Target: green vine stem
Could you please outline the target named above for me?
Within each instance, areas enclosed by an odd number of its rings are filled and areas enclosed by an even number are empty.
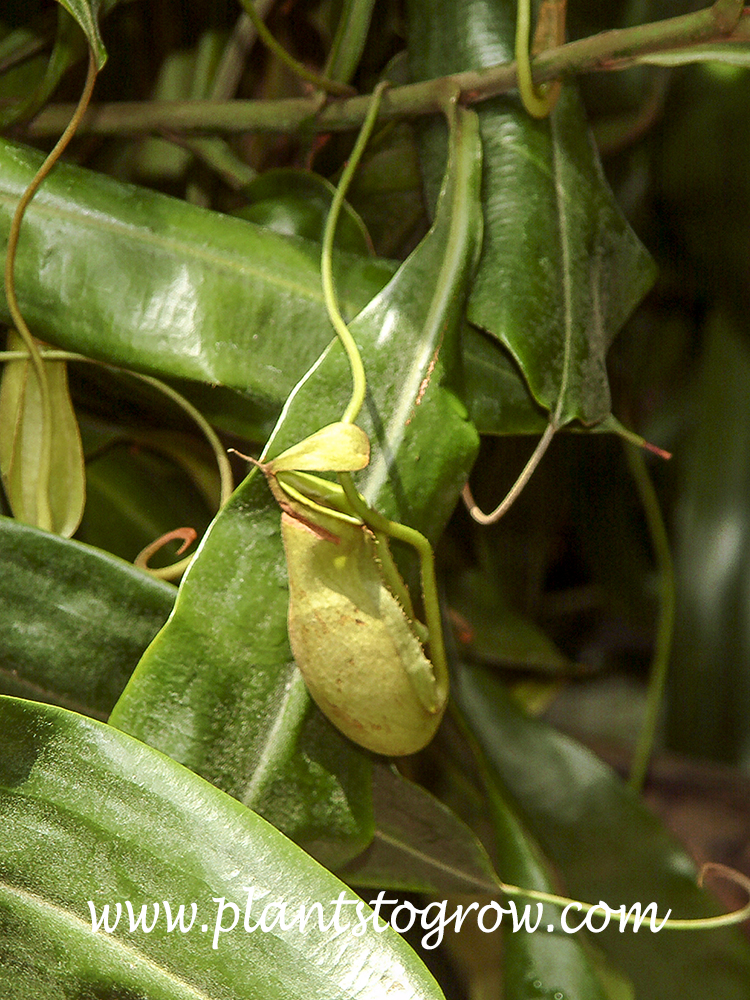
[[[341,96],[355,93],[354,88],[316,73],[294,58],[278,41],[269,30],[256,8],[253,0],[240,0],[241,4],[251,21],[259,37],[269,50],[275,54],[278,58],[298,76],[313,84],[317,88],[331,94]]]
[[[341,418],[342,423],[355,423],[364,401],[366,390],[366,378],[359,350],[340,312],[333,280],[332,255],[336,227],[345,196],[371,134],[380,108],[383,93],[389,85],[386,80],[377,85],[373,93],[367,115],[335,192],[326,221],[321,252],[321,273],[325,303],[329,318],[346,352],[351,368],[353,384],[352,397]]]
[[[659,715],[667,678],[674,626],[676,600],[674,571],[668,537],[655,489],[647,468],[642,450],[634,445],[623,441],[628,464],[641,500],[648,527],[660,577],[660,612],[654,653],[647,694],[645,717],[637,741],[629,778],[629,786],[638,792],[642,790],[654,744]]]
[[[708,930],[740,924],[750,919],[750,897],[748,902],[743,906],[727,913],[703,918],[667,918],[659,926],[659,930],[666,929],[688,931]],[[554,894],[524,888],[497,881],[501,890],[507,896],[525,898],[562,907],[573,905],[577,908],[577,912],[588,913],[602,908],[600,903],[593,904]],[[720,875],[741,888],[750,896],[750,879],[738,871],[718,863],[709,862],[703,865],[698,876],[698,885],[702,887],[706,874],[713,872]],[[635,925],[641,918],[631,912],[621,918],[624,925]]]
[[[83,91],[71,118],[59,139],[24,192],[15,210],[9,232],[4,274],[6,299],[11,320],[25,343],[38,382],[42,411],[42,424],[40,434],[39,474],[36,485],[37,526],[46,530],[52,530],[52,516],[49,501],[52,449],[52,410],[47,375],[39,349],[20,311],[15,289],[14,271],[22,220],[29,204],[42,183],[60,157],[75,133],[89,103],[97,75],[96,57],[93,49],[89,49],[88,71]]]
[[[78,131],[102,136],[155,132],[165,128],[173,131],[235,134],[249,131],[283,133],[305,129],[315,132],[346,131],[360,126],[370,108],[370,94],[333,101],[321,108],[319,97],[270,100],[249,100],[170,102],[106,102],[90,109]],[[629,28],[611,30],[545,50],[531,61],[533,76],[540,83],[565,75],[624,69],[648,53],[678,51],[700,43],[750,41],[750,8],[744,9],[742,0],[727,0],[697,12]],[[379,114],[383,121],[442,112],[447,86],[458,92],[461,104],[475,104],[518,87],[517,67],[514,62],[389,89]],[[70,105],[50,105],[24,127],[27,138],[39,138],[57,135],[71,114]]]

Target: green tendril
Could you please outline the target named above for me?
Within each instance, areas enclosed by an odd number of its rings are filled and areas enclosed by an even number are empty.
[[[515,54],[519,91],[524,107],[530,115],[536,118],[544,118],[551,112],[558,99],[560,88],[559,82],[546,86],[539,90],[534,86],[531,68],[530,57],[531,0],[518,0],[518,4],[515,43]]]
[[[40,449],[39,474],[36,486],[36,509],[38,526],[47,530],[52,530],[52,516],[49,501],[49,491],[52,455],[52,408],[46,371],[39,348],[20,311],[15,289],[14,269],[22,221],[27,208],[37,191],[71,140],[84,114],[90,100],[97,74],[96,56],[90,48],[88,70],[85,85],[75,111],[67,127],[24,192],[15,210],[9,232],[4,275],[5,294],[10,316],[27,349],[38,382],[42,413],[42,422],[40,432]]]
[[[360,352],[340,312],[333,280],[332,259],[333,242],[340,211],[347,191],[371,134],[378,114],[383,93],[390,83],[384,81],[377,85],[373,93],[368,112],[350,157],[346,165],[333,198],[325,226],[321,257],[322,284],[328,316],[347,354],[351,369],[353,384],[352,397],[341,418],[342,423],[355,423],[363,404],[366,391],[366,378]]]
[[[667,678],[672,642],[676,606],[675,577],[669,542],[657,495],[647,469],[641,448],[623,441],[629,466],[641,500],[659,572],[660,582],[660,604],[659,621],[647,695],[645,716],[638,738],[629,776],[629,786],[638,792],[642,790],[655,740],[657,725]]]
[[[696,883],[702,888],[706,874],[711,873],[727,880],[744,891],[749,899],[744,905],[729,912],[708,917],[690,918],[672,918],[670,909],[656,930],[668,929],[678,931],[699,931],[741,924],[750,919],[750,878],[738,871],[718,863],[710,862],[703,864]],[[506,896],[532,900],[562,908],[572,907],[579,913],[587,914],[601,909],[601,903],[591,903],[549,892],[526,888],[504,882],[495,875],[496,887]],[[490,800],[497,797],[494,780],[484,754],[473,732],[455,703],[451,709],[453,717],[469,747]],[[645,912],[631,912],[633,907],[622,906],[608,907],[609,917],[617,916],[621,927],[634,926],[637,930],[644,921]],[[652,928],[656,922],[656,910],[650,919]]]
[[[390,520],[379,512],[371,508],[357,490],[350,473],[340,473],[338,478],[350,507],[375,534],[393,538],[414,548],[419,556],[423,603],[428,634],[427,638],[430,648],[430,656],[435,672],[436,679],[441,689],[447,689],[448,672],[435,570],[434,552],[428,539],[414,528]],[[394,564],[384,560],[381,565],[390,589],[397,597],[403,586]],[[390,572],[395,570],[399,583],[394,587],[394,581],[390,579]]]
[[[328,78],[316,73],[294,58],[278,41],[271,33],[256,9],[253,0],[241,0],[242,6],[250,19],[260,39],[266,46],[272,52],[297,75],[309,82],[321,90],[339,96],[351,96],[357,92],[351,86]]]
[[[750,919],[750,900],[741,907],[727,913],[701,918],[672,918],[668,916],[661,921],[657,930],[667,929],[681,931],[697,931],[737,925]],[[524,888],[499,882],[500,889],[507,896],[525,898],[562,907],[574,907],[577,912],[588,914],[602,908],[600,903],[594,904],[551,893]],[[698,885],[702,886],[706,874],[712,872],[726,879],[742,889],[750,896],[750,879],[738,871],[717,863],[710,862],[703,865],[698,878]],[[643,915],[630,912],[626,906],[609,908],[609,916],[618,916],[622,926],[639,926],[643,921]],[[656,924],[655,913],[652,919]]]

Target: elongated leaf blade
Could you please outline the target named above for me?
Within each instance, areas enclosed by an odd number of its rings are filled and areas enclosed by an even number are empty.
[[[471,830],[442,803],[422,787],[404,778],[394,769],[378,763],[373,772],[373,798],[375,817],[375,834],[366,851],[336,873],[354,886],[386,887],[404,891],[443,894],[482,892],[497,893],[496,877],[485,851]]]
[[[28,208],[15,273],[23,314],[36,333],[55,345],[135,370],[236,390],[228,400],[214,389],[200,393],[200,408],[233,433],[253,436],[259,405],[274,424],[288,395],[334,335],[325,312],[319,276],[320,246],[316,242],[275,232],[65,164],[58,164]],[[467,326],[462,336],[467,404],[473,420],[484,433],[528,433],[544,422],[543,410],[534,403],[514,362],[491,338]],[[397,267],[395,263],[336,252],[333,265],[341,308],[350,319],[385,286]],[[42,160],[36,151],[0,140],[0,238],[6,239],[14,207]],[[379,332],[363,327],[361,336],[376,339]],[[10,318],[0,290],[0,316]]]
[[[526,717],[512,702],[500,682],[483,668],[462,664],[453,692],[483,752],[496,783],[523,818],[527,828],[563,878],[568,895],[591,902],[603,900],[611,906],[657,903],[661,915],[671,908],[673,917],[697,917],[719,912],[719,908],[697,884],[694,864],[655,817],[606,765],[578,743],[540,722]],[[612,925],[597,936],[598,947],[634,982],[636,995],[657,996],[662,1000],[682,1000],[691,995],[721,996],[727,1000],[743,1000],[750,982],[750,947],[735,929],[691,932],[689,938],[678,932],[651,933],[645,925],[638,934],[622,932]]]
[[[27,209],[15,272],[19,302],[26,321],[38,336],[63,348],[139,370],[231,387],[280,404],[334,335],[324,309],[320,275],[320,245],[204,209],[93,173],[59,163]],[[394,264],[347,254],[336,254],[336,273],[342,311],[349,317],[357,313],[392,277]],[[42,160],[34,151],[0,141],[0,215],[3,237],[16,202]],[[0,299],[0,313],[7,315],[4,299]]]
[[[0,518],[0,688],[1,692],[55,703],[102,719],[107,717],[142,653],[169,615],[177,592],[174,586],[161,582],[98,549],[43,532],[5,517]]]
[[[375,929],[369,921],[358,936],[355,905],[340,905],[339,932],[332,921],[337,899],[357,901],[345,886],[261,818],[176,763],[113,728],[59,709],[4,697],[0,699],[0,859],[3,918],[0,928],[0,990],[5,998],[51,1000],[64,996],[147,996],[156,1000],[256,1000],[289,1000],[303,996],[334,1000],[347,996],[378,1000],[388,991],[411,1000],[440,1000],[442,992],[412,950],[392,929]],[[108,904],[111,927],[119,904],[122,914],[115,930],[93,932],[90,902],[98,919]],[[145,906],[149,927],[158,904],[158,920],[149,932],[129,926],[128,902],[138,918]],[[167,928],[166,900],[175,918],[183,905],[183,928]],[[255,893],[246,931],[244,922],[250,888]],[[311,914],[303,933],[299,923],[300,906]],[[222,927],[234,929],[216,933],[218,914]],[[282,907],[288,930],[279,926]]]
[[[550,119],[532,120],[513,96],[484,102],[479,109],[484,150],[483,199],[486,238],[468,312],[470,320],[500,339],[515,357],[537,402],[552,413],[560,426],[576,418],[588,424],[605,418],[611,406],[604,358],[612,339],[654,280],[653,263],[617,207],[602,173],[574,87],[567,85]],[[472,0],[437,6],[425,0],[411,0],[409,59],[415,78],[424,79],[512,60],[515,19],[515,4]],[[435,163],[440,164],[441,133],[437,124],[426,130],[423,161],[429,190],[435,191]]]

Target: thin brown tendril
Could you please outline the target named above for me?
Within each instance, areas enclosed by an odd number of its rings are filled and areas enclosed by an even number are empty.
[[[182,538],[182,543],[176,555],[181,555],[198,537],[197,532],[191,527],[181,527],[166,533],[149,544],[140,552],[134,561],[135,566],[160,579],[173,579],[181,575],[192,560],[192,556],[187,557],[179,562],[163,568],[151,568],[148,564],[149,560],[162,548],[171,541]]]
[[[462,492],[462,498],[467,509],[474,520],[483,525],[489,525],[498,521],[510,508],[525,487],[549,446],[557,428],[555,421],[550,421],[525,467],[506,496],[496,508],[490,514],[486,514],[479,508],[474,499],[468,482]]]

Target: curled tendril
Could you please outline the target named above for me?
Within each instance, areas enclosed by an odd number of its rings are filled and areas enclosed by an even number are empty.
[[[519,92],[526,111],[535,118],[543,118],[550,114],[559,97],[561,89],[561,81],[554,81],[538,89],[534,85],[531,71],[529,46],[531,14],[531,0],[519,0],[516,26],[515,47]]]
[[[165,545],[174,540],[182,539],[182,543],[176,554],[181,555],[198,537],[197,532],[191,527],[181,527],[166,533],[149,544],[140,552],[134,561],[135,566],[160,579],[175,579],[183,573],[191,561],[192,555],[178,562],[163,568],[151,568],[148,564],[150,559]]]

